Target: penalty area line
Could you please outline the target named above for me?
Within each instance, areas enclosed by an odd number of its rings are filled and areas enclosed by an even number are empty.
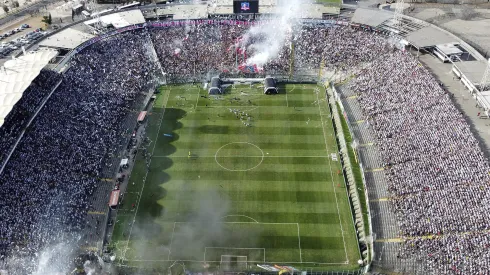
[[[303,262],[302,257],[301,242],[300,238],[300,234],[299,223],[296,223],[297,227],[298,240],[299,246],[300,260],[301,264]]]
[[[174,261],[181,262],[188,262],[201,263],[205,263],[204,261],[184,259],[179,259],[173,260],[175,259],[169,260],[148,260],[140,259],[136,260],[128,260],[128,262],[176,262]],[[338,263],[333,263],[313,262],[287,262],[273,261],[274,263],[283,264],[302,264],[300,263],[306,264],[327,265],[346,265],[350,264],[348,262]],[[206,263],[219,263],[222,261],[206,261]],[[247,262],[254,263],[262,263],[262,261],[249,261]]]
[[[170,242],[169,247],[168,261],[169,259],[170,261],[171,250],[174,236],[175,230],[176,222],[174,222],[172,233]]]
[[[330,156],[282,156],[274,156],[264,155],[263,157],[266,158],[329,158]],[[220,158],[256,158],[261,157],[263,156],[256,155],[258,156],[217,156]],[[152,158],[189,158],[188,154],[187,156],[152,156]],[[199,155],[196,157],[205,158],[212,158],[216,157],[214,155],[204,156]]]
[[[262,250],[263,252],[263,263],[267,262],[266,261],[266,255],[265,257],[266,249],[264,248],[245,248],[227,247],[204,247],[204,262],[214,262],[212,261],[206,261],[206,255],[207,249],[220,249],[239,250]],[[244,256],[242,255],[221,255],[224,256]],[[260,261],[248,261],[248,259],[247,258],[247,262],[255,262],[260,263]]]
[[[176,224],[187,224],[185,223],[191,224],[195,223],[206,224],[254,224],[261,225],[259,224],[274,225],[296,225],[299,223],[283,223],[265,222],[254,222],[250,221],[252,222],[211,222],[207,223],[199,222],[173,222]]]

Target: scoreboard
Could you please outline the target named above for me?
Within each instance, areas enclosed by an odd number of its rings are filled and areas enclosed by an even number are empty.
[[[246,13],[250,14],[253,13],[258,13],[259,11],[259,0],[234,0],[233,4],[233,10],[235,14],[242,14]]]

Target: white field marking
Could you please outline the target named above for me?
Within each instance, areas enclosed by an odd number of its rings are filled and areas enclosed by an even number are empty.
[[[303,263],[302,260],[302,255],[300,239],[299,224],[297,223],[282,223],[262,222],[258,222],[254,219],[253,218],[254,222],[215,222],[213,223],[226,224],[248,224],[271,225],[296,225],[298,234],[298,238],[300,254],[300,261],[302,262],[275,262],[278,263]],[[168,260],[158,260],[161,261],[186,261],[188,260],[170,260],[171,246],[173,241],[175,229],[175,225],[178,223],[186,224],[187,223],[201,223],[199,222],[174,222],[174,225],[172,233],[171,241],[169,247],[170,247],[169,252]],[[211,248],[234,249],[264,249],[264,263],[265,261],[265,248],[243,248],[223,247],[205,247],[204,256],[204,261],[202,261],[203,262],[221,262],[219,261],[205,261],[205,257],[206,251],[207,248]],[[260,261],[247,261],[250,262],[255,262],[260,263]],[[190,262],[201,262],[201,261],[188,261]],[[234,215],[230,215],[228,216],[232,216]],[[333,263],[331,264],[335,264],[337,263]]]
[[[249,112],[259,108],[261,106],[257,106],[248,110],[244,110],[248,112]]]
[[[181,262],[189,262],[200,263],[204,263],[204,261],[192,260],[176,259],[178,260],[127,260],[130,262]],[[300,263],[306,264],[327,265],[345,265],[349,264],[347,262],[339,263],[333,263],[313,262],[278,262],[274,261],[274,263],[281,264],[302,264]],[[205,261],[208,263],[218,263],[221,261]],[[260,261],[247,261],[250,263],[263,263]]]
[[[247,108],[250,107],[246,105],[242,105],[234,106],[236,105],[231,105],[229,106],[208,106],[205,108]],[[260,107],[259,105],[258,107]]]
[[[153,155],[156,146],[164,116],[165,110],[167,109],[166,105],[168,102],[169,96],[170,98],[171,89],[169,89],[169,91],[167,95],[167,97],[163,105],[163,110],[162,114],[160,118],[157,134],[152,150],[151,155]],[[126,252],[128,249],[129,243],[131,236],[136,217],[139,207],[142,196],[140,195],[137,202],[133,220],[131,225],[127,243],[126,248],[124,251],[123,259],[125,259]],[[140,192],[143,193],[144,188],[148,174],[148,168],[143,179],[143,182],[142,187]],[[150,158],[148,166],[152,164],[151,163],[152,158]]]
[[[195,108],[193,109],[197,109],[199,99],[200,95],[200,87],[198,90],[198,93],[196,101]]]
[[[252,220],[256,223],[260,223],[258,221],[248,216],[244,215],[225,215],[227,216],[223,216],[222,219],[229,217],[245,217]]]
[[[263,157],[266,158],[329,158],[329,156],[276,156],[264,155]],[[153,158],[188,158],[188,156],[153,156]],[[240,158],[254,158],[261,157],[263,156],[256,155],[258,156],[240,156]],[[208,156],[203,156],[199,155],[198,157],[203,158],[214,158],[215,156],[216,155]],[[220,158],[237,158],[237,156],[220,156]]]
[[[296,223],[297,227],[298,240],[299,244],[300,260],[300,262],[303,262],[302,258],[302,254],[301,245],[300,236],[299,223]]]
[[[341,231],[344,247],[344,249],[346,261],[348,264],[348,257],[345,240],[341,217],[340,212],[337,195],[336,193],[334,181],[333,180],[334,178],[332,170],[332,166],[330,158],[327,158],[328,160],[330,172],[332,180],[332,185],[336,202],[336,204],[339,220]],[[328,146],[324,124],[320,104],[318,104],[319,114],[321,119],[322,125],[323,134],[325,143],[325,148],[328,156],[329,153]],[[319,92],[315,94],[317,95],[317,101],[319,100],[318,96]]]
[[[244,109],[242,108],[249,108],[251,107],[246,105],[242,105],[240,106],[208,106],[205,108],[227,108],[225,109],[234,108],[241,108],[244,110],[240,110],[243,112],[249,112],[264,106],[257,106],[253,107],[250,109]]]
[[[259,223],[253,222],[210,222],[208,223],[221,224],[257,224],[276,225],[297,225],[297,223],[284,223],[266,222],[257,222]],[[174,224],[179,224],[181,223],[183,224],[190,223],[188,224],[197,223],[203,224],[202,222],[174,222]],[[206,224],[205,222],[204,224]]]
[[[288,99],[287,94],[288,94],[288,91],[285,92],[286,94],[287,107],[289,107]],[[293,87],[289,92],[293,92],[291,91],[295,90],[296,86],[295,88],[295,84],[293,84]]]
[[[172,232],[171,239],[170,243],[169,248],[168,260],[170,260],[171,251],[171,247],[173,242],[174,235],[176,223],[175,221],[174,224]]]
[[[218,222],[216,223],[225,224],[251,224],[278,225],[296,225],[297,227],[300,254],[300,258],[301,262],[289,262],[292,263],[302,263],[302,255],[299,231],[299,224],[297,223],[276,223],[264,222],[260,222],[254,221],[256,222]],[[174,231],[175,229],[175,224],[180,223],[199,223],[197,222],[174,222]],[[172,243],[174,233],[172,233],[172,236],[171,241]],[[248,261],[251,262],[259,262],[257,261]],[[264,253],[264,260],[265,258],[265,251]],[[212,261],[206,261],[209,262],[214,262]],[[287,262],[281,262],[284,263],[289,263]],[[175,260],[178,261],[182,261],[180,260]],[[219,261],[214,261],[217,262]]]
[[[260,165],[263,162],[264,158],[264,153],[261,148],[256,145],[252,143],[246,142],[233,142],[226,144],[221,147],[216,151],[215,156],[215,162],[222,168],[229,171],[248,171],[254,169]],[[220,164],[218,160],[217,161],[219,151],[223,148],[231,144],[248,144],[253,146],[260,150],[262,154],[260,162],[255,166],[251,168],[247,169],[231,169],[227,168]],[[256,156],[251,156],[254,157]]]
[[[135,215],[131,213],[123,214],[125,213],[121,213],[116,216],[120,217],[133,216]]]
[[[246,250],[263,250],[263,261],[265,264],[266,260],[265,253],[266,249],[264,248],[244,248],[226,247],[205,247],[204,254],[204,262],[208,262],[210,261],[206,261],[206,251],[208,248],[211,249],[229,249]],[[220,255],[223,256],[241,256],[239,255]],[[248,259],[247,258],[247,262],[250,262],[252,261],[248,261]],[[258,262],[260,261],[255,261]]]

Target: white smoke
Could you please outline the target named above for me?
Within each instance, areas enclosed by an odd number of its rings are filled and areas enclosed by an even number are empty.
[[[73,243],[58,243],[58,244],[48,247],[43,250],[39,254],[37,265],[37,269],[32,275],[37,275],[52,274],[54,275],[61,274],[59,275],[66,274],[67,269],[71,266],[72,260],[76,250],[76,245]]]
[[[86,274],[87,275],[95,275],[97,270],[96,269],[93,265],[92,262],[87,260],[84,264],[84,266],[83,264],[84,270]]]
[[[263,25],[258,25],[254,26],[243,36],[243,40],[241,42],[241,46],[244,46],[253,53],[247,60],[247,65],[252,65],[254,64],[261,67],[271,60],[277,58],[284,47],[289,47],[290,39],[292,31],[297,24],[299,24],[299,19],[304,17],[304,5],[310,3],[310,0],[286,0],[284,1],[280,1],[273,12],[277,17],[273,19],[271,23]]]

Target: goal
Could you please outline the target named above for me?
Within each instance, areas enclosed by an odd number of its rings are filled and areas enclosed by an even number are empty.
[[[247,256],[227,255],[221,255],[221,259],[220,264],[221,270],[226,271],[243,271],[247,270]]]

